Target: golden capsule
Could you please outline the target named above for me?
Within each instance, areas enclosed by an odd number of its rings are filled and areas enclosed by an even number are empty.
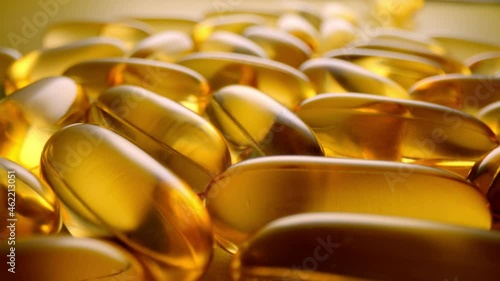
[[[500,141],[500,101],[498,101],[490,104],[481,109],[476,115],[478,119],[479,119],[487,125],[496,135],[498,140],[499,139]]]
[[[341,59],[349,61],[377,74],[388,78],[400,84],[403,88],[408,89],[419,80],[427,77],[445,74],[441,65],[431,60],[417,56],[387,51],[354,48],[346,50],[346,49],[330,51],[323,56],[327,57]]]
[[[500,216],[500,183],[497,177],[500,170],[500,149],[496,148],[487,154],[474,165],[471,170],[468,176],[468,180],[475,184],[482,193],[486,195],[487,198],[490,203],[490,207],[492,211],[494,216],[498,219]]]
[[[36,235],[57,233],[60,231],[62,224],[58,199],[50,188],[25,168],[5,158],[0,158],[0,196],[2,211],[0,214],[0,219],[10,227],[3,227],[0,231],[0,240],[11,241],[6,237],[13,237],[13,239]],[[15,233],[14,237],[10,233]]]
[[[204,52],[226,52],[243,54],[255,56],[263,58],[267,58],[266,52],[257,44],[251,40],[246,38],[245,37],[231,32],[221,31],[216,31],[211,34],[199,47],[199,51]]]
[[[302,63],[311,57],[312,51],[309,46],[299,39],[292,35],[284,31],[274,28],[259,26],[256,26],[247,28],[243,35],[247,38],[258,44],[266,52],[268,57],[273,60],[279,62],[298,68]]]
[[[128,50],[131,48],[138,42],[149,36],[152,32],[149,26],[141,22],[130,20],[125,21],[110,22],[100,21],[74,21],[58,23],[49,27],[45,32],[43,39],[43,48],[53,48],[60,47],[86,39],[94,37],[104,37],[117,39],[124,43]]]
[[[86,60],[108,57],[119,57],[124,55],[124,48],[122,44],[115,39],[103,38],[92,38],[56,48],[37,50],[26,55],[12,64],[8,71],[8,82],[13,89],[19,89],[43,78],[60,75],[68,68],[73,65]]]
[[[482,108],[500,99],[500,77],[495,77],[478,75],[447,74],[449,75],[431,77],[421,80],[409,89],[410,95],[413,99],[437,104],[460,110],[475,115]]]
[[[39,237],[17,241],[14,247],[15,251],[5,243],[0,246],[3,264],[7,264],[0,273],[0,279],[5,280],[46,280],[57,281],[80,280],[97,280],[110,281],[123,280],[146,281],[145,273],[139,262],[130,254],[118,245],[107,241],[94,239],[79,239],[68,237]],[[11,272],[9,262],[13,260],[14,268]],[[8,255],[15,255],[14,259]]]
[[[161,32],[146,38],[138,43],[130,53],[130,57],[144,58],[168,62],[174,62],[180,58],[194,51],[194,44],[191,38],[187,33],[178,31],[167,31],[165,32]]]
[[[208,83],[205,78],[196,72],[180,65],[144,59],[132,58],[123,59],[117,58],[108,58],[83,62],[73,66],[66,71],[64,75],[71,77],[84,87],[90,99],[95,100],[101,92],[111,87],[125,84],[139,86],[180,103],[190,109],[198,113],[202,113],[207,103],[210,96]]]
[[[227,168],[232,163],[226,143],[218,131],[209,123],[197,114],[177,103],[140,87],[125,85],[111,88],[103,92],[94,103],[90,116],[91,122],[113,130],[133,142],[185,181],[198,193],[203,191],[212,178]]]
[[[228,251],[234,252],[259,229],[271,221],[291,214],[314,212],[348,212],[374,214],[423,219],[485,229],[489,229],[491,225],[491,215],[484,197],[475,187],[464,179],[446,171],[418,165],[383,161],[303,156],[274,156],[248,160],[232,166],[213,180],[206,192],[206,206],[214,224],[215,237]]]
[[[323,19],[319,10],[318,11],[314,5],[305,4],[307,3],[304,2],[300,3],[292,3],[286,4],[282,11],[285,15],[290,14],[299,16],[306,20],[308,23],[316,29],[319,29]]]
[[[301,40],[309,46],[312,50],[316,50],[319,46],[319,34],[317,29],[313,25],[300,15],[294,14],[283,14],[278,20],[276,24],[278,29],[285,31],[295,36]]]
[[[231,85],[223,88],[216,92],[207,108],[207,116],[223,135],[231,148],[234,156],[233,162],[239,162],[249,158],[270,155],[323,155],[322,149],[312,132],[297,116],[277,102],[263,93],[251,87],[236,85]]]
[[[450,166],[460,165],[470,168],[474,161],[498,145],[494,133],[483,123],[474,117],[457,110],[422,102],[383,97],[379,96],[350,93],[348,94],[324,94],[305,101],[301,106],[297,114],[307,125],[311,127],[324,149],[327,156],[347,157],[368,159],[413,162],[425,164],[430,160],[442,162]]]
[[[20,164],[31,170],[35,170],[39,167],[40,158],[44,144],[53,133],[64,126],[77,122],[84,121],[88,107],[88,102],[82,89],[72,80],[66,77],[50,77],[38,81],[6,97],[0,101],[0,155]]]
[[[382,23],[386,26],[396,27],[401,28],[409,28],[413,27],[413,21],[414,17],[418,11],[422,8],[424,4],[424,0],[405,1],[403,0],[375,0],[374,8],[374,17],[377,21]]]
[[[308,78],[301,72],[287,65],[269,60],[256,57],[238,54],[216,53],[196,53],[187,56],[179,61],[179,64],[190,68],[196,71],[202,75],[208,80],[212,90],[215,91],[225,86],[236,84],[252,86],[265,93],[276,100],[289,109],[295,110],[302,100],[313,96],[316,94]]]
[[[462,61],[465,61],[469,58],[473,56],[481,53],[490,52],[496,52],[500,51],[500,45],[497,45],[489,43],[469,40],[469,39],[454,37],[433,37],[433,40],[437,41],[451,56]]]
[[[471,57],[467,59],[465,63],[470,69],[472,73],[477,74],[487,75],[500,76],[500,51],[495,52],[491,52],[481,53],[477,55]]]
[[[310,80],[314,86],[317,93],[322,93],[353,92],[366,93],[398,98],[409,98],[408,92],[395,82],[387,78],[380,76],[361,67],[347,61],[331,58],[320,58],[307,61],[299,68]]]
[[[341,19],[346,20],[352,24],[356,26],[359,24],[359,16],[357,12],[352,8],[344,3],[330,2],[325,2],[323,6],[320,11],[322,20],[331,19]]]
[[[199,20],[197,17],[186,17],[173,16],[171,17],[142,17],[134,18],[134,20],[142,22],[148,25],[152,29],[153,33],[162,33],[168,31],[178,31],[190,34],[192,33],[194,27]]]
[[[213,256],[208,268],[207,269],[200,281],[232,281],[231,276],[230,266],[233,259],[233,255],[222,248],[218,245],[214,245]]]
[[[406,30],[394,28],[378,28],[372,38],[367,38],[371,41],[376,41],[381,40],[394,43],[395,44],[403,44],[411,49],[423,49],[427,50],[432,53],[438,55],[447,56],[448,54],[446,50],[435,40],[427,36],[420,33],[415,32]]]
[[[12,63],[21,58],[23,56],[16,50],[8,48],[0,47],[0,79],[1,83],[0,88],[0,100],[5,96],[6,92],[11,92],[15,90],[13,89],[7,89],[5,88],[9,86],[5,81],[7,76],[8,69]]]
[[[357,35],[356,36],[357,31],[352,23],[343,19],[334,18],[323,20],[320,29],[320,35],[319,52],[322,53],[335,49],[343,48],[347,46],[356,39]]]
[[[79,124],[63,128],[51,137],[44,148],[41,164],[43,178],[51,185],[63,206],[63,217],[65,225],[74,237],[111,237],[117,239],[146,263],[161,266],[167,271],[190,270],[197,274],[207,266],[212,249],[212,239],[210,219],[201,202],[185,183],[143,151],[125,139],[106,129],[93,125]]]
[[[271,223],[261,230],[241,249],[233,263],[233,280],[243,281],[288,280],[316,281],[323,280],[341,280],[358,281],[375,280],[394,281],[407,280],[411,281],[434,280],[471,280],[492,281],[497,280],[500,271],[496,261],[500,259],[500,234],[493,232],[411,219],[401,219],[370,215],[313,213],[291,216]]]

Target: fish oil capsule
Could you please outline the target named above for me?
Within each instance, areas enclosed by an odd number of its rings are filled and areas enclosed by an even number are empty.
[[[242,36],[244,36],[261,46],[267,54],[270,59],[289,65],[295,68],[297,68],[305,61],[311,57],[312,51],[309,46],[299,39],[292,35],[284,31],[274,28],[259,26],[256,26],[247,28]]]
[[[496,52],[491,52],[481,53],[477,55],[471,57],[467,59],[465,63],[470,69],[472,73],[477,74],[487,75],[500,76],[500,51]]]
[[[44,144],[53,133],[64,126],[77,122],[84,121],[88,106],[88,102],[82,89],[72,80],[66,77],[50,77],[38,81],[13,93],[0,101],[0,157],[4,157],[20,164],[33,171],[39,167],[40,157]]]
[[[41,164],[42,176],[51,186],[62,203],[64,223],[71,234],[76,237],[108,237],[117,239],[138,257],[152,268],[159,267],[165,270],[156,270],[168,275],[170,271],[185,270],[199,275],[208,263],[212,248],[212,241],[210,219],[201,202],[185,183],[139,148],[120,136],[104,128],[87,124],[79,124],[63,128],[51,137],[44,148]]]
[[[232,281],[230,273],[230,269],[231,263],[233,259],[233,255],[222,248],[218,245],[214,245],[213,256],[208,268],[207,269],[200,281]]]
[[[214,224],[215,237],[228,251],[234,252],[259,229],[273,220],[293,214],[313,212],[347,212],[373,214],[423,219],[484,229],[489,229],[491,225],[491,215],[485,199],[475,187],[464,179],[446,171],[424,166],[386,161],[365,160],[304,156],[273,156],[248,160],[234,165],[214,179],[207,190],[206,205]]]
[[[43,48],[55,48],[60,47],[83,40],[95,37],[104,37],[117,39],[124,43],[127,49],[131,48],[138,42],[151,35],[152,31],[146,24],[136,21],[130,20],[125,21],[112,22],[98,21],[76,21],[64,22],[50,26],[45,32],[43,39]]]
[[[299,16],[306,20],[306,21],[316,29],[319,29],[320,26],[322,21],[321,15],[313,5],[309,5],[303,2],[304,3],[293,3],[285,5],[283,9],[284,16],[285,15],[290,14]]]
[[[16,241],[15,246],[14,273],[6,268],[0,272],[0,279],[5,280],[46,280],[57,281],[80,280],[99,280],[108,281],[125,280],[146,281],[146,275],[140,263],[130,254],[118,245],[108,241],[93,239],[79,239],[68,237],[39,237]],[[11,246],[2,243],[0,248],[3,264],[10,263]]]
[[[231,162],[229,151],[223,138],[217,130],[208,122],[197,114],[177,103],[140,87],[125,85],[111,88],[103,92],[94,103],[90,116],[90,122],[112,129],[133,142],[188,183],[197,192],[203,192],[205,188],[212,178],[227,168]]]
[[[205,40],[209,38],[212,33],[216,31],[225,31],[240,34],[247,28],[251,26],[260,25],[264,25],[265,21],[260,17],[256,15],[243,15],[235,14],[233,15],[223,15],[216,17],[208,18],[198,23],[194,28],[193,33],[193,37],[195,42],[198,46],[202,44]]]
[[[299,68],[310,80],[314,86],[317,93],[340,92],[353,92],[366,93],[398,98],[409,98],[409,94],[400,85],[389,79],[378,75],[363,68],[347,61],[331,58],[320,58],[307,61]]]
[[[388,78],[403,86],[403,88],[408,89],[414,84],[420,80],[427,77],[446,74],[439,64],[431,60],[416,56],[394,52],[365,49],[358,49],[354,48],[347,50],[336,50],[328,52],[324,57],[341,59],[349,61],[377,74]]]
[[[319,44],[318,40],[319,36],[318,31],[314,26],[301,16],[296,14],[283,14],[277,22],[277,28],[281,30],[285,31],[295,36],[301,40],[309,46],[312,50],[316,50]]]
[[[374,11],[374,18],[380,22],[385,25],[395,27],[404,28],[413,27],[413,19],[416,13],[422,8],[424,4],[424,0],[405,1],[403,0],[375,0]],[[383,22],[377,19],[384,18]]]
[[[0,196],[2,208],[2,212],[0,212],[0,219],[12,227],[8,227],[0,229],[0,240],[8,240],[10,233],[15,232],[14,239],[36,235],[49,234],[58,233],[61,228],[62,224],[60,213],[59,203],[54,193],[46,184],[42,182],[33,174],[23,167],[5,158],[0,158]]]
[[[349,94],[324,94],[305,101],[301,106],[297,114],[314,132],[324,149],[327,156],[346,157],[424,163],[439,161],[451,166],[459,165],[468,168],[484,154],[496,147],[498,143],[493,132],[481,121],[460,111],[428,103],[369,95],[351,93]]]
[[[500,99],[500,77],[495,77],[478,75],[447,74],[449,75],[431,77],[421,80],[409,89],[410,95],[413,99],[441,105],[460,110],[475,115],[483,107]]]
[[[36,50],[26,55],[12,64],[8,71],[8,82],[13,89],[19,89],[43,78],[60,75],[69,67],[82,61],[93,59],[108,57],[119,57],[124,55],[124,48],[122,44],[115,39],[103,38],[92,38],[56,48]]]
[[[216,126],[226,139],[233,152],[233,162],[239,162],[249,158],[270,155],[323,155],[322,149],[311,131],[297,116],[277,102],[263,93],[251,87],[235,85],[222,88],[215,93],[207,108],[207,115],[211,122]]]
[[[356,30],[353,24],[346,20],[335,18],[332,19],[325,19],[322,23],[320,29],[320,46],[319,50],[321,54],[322,53],[335,49],[337,49],[345,47],[356,39]]]
[[[199,51],[204,52],[226,52],[243,54],[255,56],[263,58],[267,58],[266,52],[258,45],[254,42],[240,35],[234,33],[222,31],[218,31],[211,34],[212,35],[199,46]]]
[[[64,74],[72,78],[84,87],[90,99],[95,100],[101,92],[111,87],[125,84],[139,86],[176,101],[197,113],[202,113],[207,103],[210,96],[208,83],[205,78],[198,73],[188,68],[175,64],[136,58],[129,58],[125,59],[117,58],[110,58],[83,62],[75,65],[68,69]]]
[[[500,169],[500,149],[496,148],[487,154],[475,164],[471,170],[469,175],[468,180],[475,184],[482,193],[486,195],[487,198],[490,203],[490,207],[494,216],[500,219],[500,182],[498,179],[498,173]]]
[[[194,44],[191,38],[187,33],[178,31],[166,31],[151,36],[139,42],[131,52],[130,57],[144,58],[168,62],[174,62],[180,58],[194,51]]]
[[[185,17],[173,16],[171,17],[144,17],[134,18],[132,19],[147,24],[152,30],[154,34],[158,33],[162,33],[168,31],[177,31],[190,34],[192,33],[194,27],[200,19],[197,17]]]
[[[4,89],[8,86],[5,82],[7,74],[8,69],[12,63],[22,57],[22,56],[18,51],[13,49],[0,47],[0,79],[1,83],[0,92],[0,100],[4,97],[6,92],[11,92],[15,90],[11,89]]]
[[[462,61],[465,61],[469,58],[473,56],[481,53],[490,52],[496,52],[500,51],[500,45],[498,45],[461,38],[453,37],[433,37],[433,40],[437,41],[451,56]]]
[[[380,28],[375,31],[373,38],[368,38],[370,42],[375,41],[381,40],[391,42],[395,44],[403,44],[411,49],[425,49],[434,54],[446,56],[448,54],[446,49],[445,49],[435,40],[423,34],[411,31],[394,28]]]
[[[413,281],[430,280],[467,280],[496,281],[500,272],[496,262],[500,259],[500,237],[498,233],[418,220],[393,218],[370,215],[314,213],[295,215],[272,222],[256,234],[239,252],[233,263],[233,280],[244,281],[283,280],[301,280],[305,281],[330,280],[347,280],[351,281],[372,280],[396,281],[405,280]]]
[[[295,110],[302,100],[313,96],[316,94],[308,78],[301,72],[287,65],[261,58],[239,54],[217,53],[195,53],[185,57],[178,62],[179,64],[192,69],[204,76],[209,82],[211,90],[215,91],[225,86],[236,84],[251,86],[265,93],[276,100],[289,109]]]
[[[331,19],[341,19],[349,21],[352,24],[356,26],[359,24],[359,17],[358,13],[344,3],[326,2],[323,6],[320,12],[322,20]]]
[[[479,119],[487,125],[496,135],[498,137],[496,138],[500,140],[500,101],[497,101],[486,106],[479,111],[476,116]]]

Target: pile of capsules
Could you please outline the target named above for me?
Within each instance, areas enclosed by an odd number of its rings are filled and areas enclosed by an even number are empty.
[[[285,7],[276,11],[233,9],[208,12],[200,18],[139,18],[100,22],[60,22],[46,29],[42,48],[23,55],[12,49],[0,48],[0,77],[4,82],[0,95],[0,225],[1,280],[52,281],[85,280],[259,281],[338,280],[421,281],[498,280],[500,273],[500,233],[493,230],[496,216],[500,216],[500,137],[500,46],[449,37],[430,37],[397,27],[406,26],[423,1],[405,1],[389,6],[378,0],[367,18],[351,7],[333,2],[316,9],[303,6]]]

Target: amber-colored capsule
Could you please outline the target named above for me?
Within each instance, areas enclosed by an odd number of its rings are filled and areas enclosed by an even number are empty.
[[[234,157],[233,162],[239,162],[249,158],[270,155],[323,155],[322,149],[311,130],[294,114],[276,101],[257,90],[246,86],[234,85],[225,87],[216,92],[207,108],[207,115],[210,120],[224,136],[232,150]]]
[[[295,36],[301,40],[309,46],[312,50],[316,50],[319,46],[319,33],[317,29],[309,22],[303,17],[299,15],[295,14],[283,14],[279,19],[276,24],[278,29],[285,31]]]
[[[4,97],[6,92],[11,92],[15,90],[13,89],[6,89],[8,90],[4,89],[9,86],[5,81],[7,76],[8,69],[12,63],[22,57],[22,55],[16,50],[8,48],[0,47],[0,100]]]
[[[244,36],[236,34],[231,32],[221,31],[216,31],[209,36],[199,47],[199,51],[204,52],[226,52],[243,54],[255,56],[263,58],[267,58],[268,57],[265,51],[257,44],[251,40],[244,37]]]
[[[58,23],[49,27],[45,32],[43,39],[43,48],[55,48],[93,37],[104,37],[117,39],[124,43],[128,49],[132,48],[136,43],[151,35],[152,31],[146,24],[136,21],[130,20],[125,21],[110,22],[102,21],[75,21]]]
[[[388,78],[400,84],[403,88],[408,89],[418,81],[424,78],[432,76],[446,74],[439,64],[431,60],[416,56],[394,52],[377,50],[352,48],[347,50],[346,49],[330,51],[323,56],[327,57],[341,59],[349,61],[377,74]]]
[[[474,161],[498,145],[494,133],[481,121],[460,111],[428,103],[370,95],[350,93],[348,94],[324,94],[305,101],[301,106],[297,114],[305,123],[311,127],[324,149],[327,156],[335,156],[370,159],[415,162],[424,164],[430,161],[436,165],[436,160],[450,166],[465,166],[470,168]]]
[[[486,106],[479,111],[476,115],[478,119],[479,119],[487,125],[488,125],[493,132],[497,135],[497,139],[499,139],[500,141],[500,101],[497,101]]]
[[[226,31],[241,34],[246,28],[257,25],[264,25],[265,22],[264,19],[256,15],[236,14],[231,15],[222,15],[215,17],[208,18],[198,23],[194,28],[193,33],[193,37],[196,44],[199,45],[209,38],[212,33],[216,31]]]
[[[231,276],[231,272],[230,268],[233,258],[233,254],[228,252],[218,245],[214,245],[213,255],[209,266],[200,281],[232,281]]]
[[[269,60],[247,55],[222,53],[197,53],[186,56],[177,63],[190,68],[198,72],[206,78],[209,82],[212,90],[217,90],[225,86],[236,84],[252,86],[272,97],[289,109],[295,110],[304,99],[314,96],[316,94],[308,78],[301,72],[287,65]]]
[[[411,281],[432,280],[471,280],[492,281],[497,280],[500,272],[497,262],[500,258],[500,234],[493,232],[411,219],[401,219],[370,215],[313,213],[291,216],[271,223],[256,234],[239,252],[233,264],[233,280],[244,281],[286,280],[316,281],[321,280],[372,281],[376,280],[393,281],[407,280]]]
[[[110,281],[123,280],[146,281],[143,268],[135,258],[121,247],[108,241],[93,239],[79,239],[68,237],[38,237],[16,241],[15,247],[1,243],[0,251],[2,258],[3,269],[0,273],[1,280],[46,280],[57,281],[80,280],[97,280]],[[11,247],[15,248],[13,252]],[[8,270],[13,267],[12,271]]]
[[[481,109],[487,105],[500,99],[500,77],[496,77],[477,75],[447,74],[449,75],[429,77],[420,81],[409,89],[410,95],[413,99],[437,104],[460,110],[475,115]]]
[[[68,68],[73,65],[86,60],[108,57],[121,57],[124,53],[124,47],[120,42],[115,39],[105,38],[92,38],[56,48],[36,50],[26,55],[12,64],[8,71],[8,82],[12,89],[19,89],[43,78],[60,75]]]
[[[489,43],[470,40],[469,39],[453,37],[433,37],[433,40],[437,41],[449,54],[459,60],[464,61],[473,56],[481,53],[490,52],[496,52],[500,51],[500,45],[497,45]]]
[[[259,26],[255,26],[246,29],[243,35],[262,47],[267,54],[267,56],[271,59],[291,66],[297,68],[305,61],[311,57],[312,51],[309,46],[299,39],[292,35],[284,31],[274,28]]]
[[[500,170],[500,149],[496,148],[487,154],[475,164],[472,168],[468,177],[468,180],[475,184],[483,194],[485,194],[490,204],[491,209],[496,218],[500,218],[500,181],[498,178],[498,173]]]
[[[467,59],[465,63],[470,69],[472,73],[477,74],[487,75],[500,76],[500,51],[495,52],[491,52],[481,53],[477,55],[471,57]]]
[[[0,230],[0,240],[7,240],[11,233],[15,233],[14,239],[36,235],[57,233],[61,228],[62,223],[60,214],[59,203],[54,193],[46,184],[42,182],[33,174],[23,167],[5,158],[0,158],[0,195],[2,211],[0,214],[0,219],[5,222],[14,226],[11,228],[5,227]]]
[[[130,57],[144,58],[168,62],[174,62],[180,58],[194,51],[194,43],[188,33],[177,31],[166,31],[151,36],[139,42],[131,52]]]
[[[239,246],[266,224],[276,219],[294,214],[312,212],[348,212],[374,214],[423,219],[485,229],[489,229],[491,225],[491,215],[484,197],[475,187],[464,179],[446,171],[418,165],[382,161],[304,156],[274,156],[248,160],[234,165],[214,179],[207,190],[206,205],[214,224],[214,232],[217,240],[230,252],[235,252]]]
[[[6,97],[0,101],[0,155],[20,164],[31,170],[36,170],[39,165],[41,153],[44,145],[48,138],[56,131],[64,126],[77,122],[83,122],[89,105],[83,90],[72,80],[66,77],[50,77],[38,81]]]
[[[111,129],[133,142],[188,183],[197,192],[202,192],[213,177],[225,170],[232,163],[226,143],[218,131],[207,121],[192,111],[173,101],[139,87],[125,85],[112,88],[102,93],[94,103],[92,109],[90,117],[91,122]]]
[[[331,58],[320,58],[307,61],[299,68],[310,80],[314,86],[317,93],[353,92],[366,93],[399,98],[409,98],[409,94],[400,85],[389,79],[369,71],[355,64],[342,60]]]
[[[212,239],[210,219],[199,198],[185,183],[139,148],[120,136],[104,128],[86,124],[79,124],[63,128],[51,137],[44,148],[41,164],[43,178],[51,185],[64,207],[63,217],[65,225],[74,237],[112,237],[118,240],[146,263],[160,264],[168,273],[168,266],[174,271],[183,270],[201,271],[207,266],[212,249]]]
[[[185,16],[181,17],[177,16],[170,17],[144,17],[134,18],[134,20],[142,22],[148,25],[152,29],[153,33],[162,33],[168,31],[178,31],[186,33],[191,34],[195,25],[200,19],[197,17],[189,17]]]
[[[198,113],[202,113],[209,99],[209,87],[206,79],[196,72],[188,68],[175,64],[149,60],[145,59],[131,58],[124,59],[116,58],[110,58],[83,62],[73,66],[67,70],[64,74],[71,77],[84,87],[90,99],[93,100],[97,98],[99,94],[108,88],[119,85],[125,84],[139,86],[176,101],[190,109]]]
[[[356,36],[357,31],[352,23],[343,19],[333,18],[331,19],[325,19],[322,23],[320,28],[319,51],[322,53],[335,49],[343,48],[347,46],[356,39],[357,35]]]

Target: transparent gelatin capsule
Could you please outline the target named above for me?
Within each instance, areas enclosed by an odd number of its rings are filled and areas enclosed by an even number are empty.
[[[468,180],[475,184],[478,188],[486,197],[490,203],[490,207],[494,216],[498,220],[500,217],[500,181],[498,178],[498,173],[500,170],[500,149],[496,148],[487,154],[474,165],[470,172],[468,176]]]
[[[475,41],[468,39],[456,37],[442,36],[431,37],[432,39],[439,43],[447,52],[451,56],[462,61],[465,61],[471,57],[478,54],[488,52],[496,52],[500,51],[500,45],[493,44],[485,42]]]
[[[406,48],[418,50],[422,49],[427,50],[432,53],[438,55],[447,56],[449,55],[447,51],[439,42],[428,36],[417,32],[395,28],[378,28],[372,35],[368,40],[369,43],[373,42],[377,42],[381,41],[398,45],[406,46]]]
[[[176,31],[164,31],[148,37],[137,43],[130,53],[129,57],[143,58],[168,62],[174,62],[184,56],[194,51],[194,43],[189,34],[184,32]]]
[[[216,31],[210,35],[210,37],[199,46],[199,52],[225,52],[242,54],[255,56],[263,58],[267,58],[268,57],[266,53],[263,48],[251,40],[241,35],[230,32],[222,31]]]
[[[214,224],[215,237],[227,250],[233,253],[258,230],[273,220],[293,214],[315,212],[347,212],[422,219],[489,230],[492,218],[485,198],[474,186],[464,179],[446,171],[418,165],[382,161],[304,156],[273,156],[248,160],[232,166],[213,180],[206,192],[206,206]]]
[[[500,101],[498,101],[490,104],[482,108],[476,115],[478,119],[479,119],[487,125],[496,135],[498,140],[499,139],[500,141]]]
[[[324,53],[331,50],[336,49],[347,47],[351,43],[356,40],[357,36],[357,30],[354,24],[349,21],[344,19],[335,18],[323,19],[320,29],[319,50],[320,53]]]
[[[313,51],[318,49],[319,45],[319,33],[317,28],[302,16],[298,14],[291,13],[288,13],[281,15],[276,24],[278,29],[285,31],[295,36],[301,40],[309,46]]]
[[[9,85],[5,82],[7,75],[8,70],[11,64],[23,56],[15,49],[0,47],[0,99],[1,99],[5,96],[6,92],[11,92],[14,90],[12,89],[6,89]]]
[[[487,52],[478,54],[467,59],[465,63],[470,69],[472,73],[477,74],[485,75],[500,76],[500,50],[496,52]]]

